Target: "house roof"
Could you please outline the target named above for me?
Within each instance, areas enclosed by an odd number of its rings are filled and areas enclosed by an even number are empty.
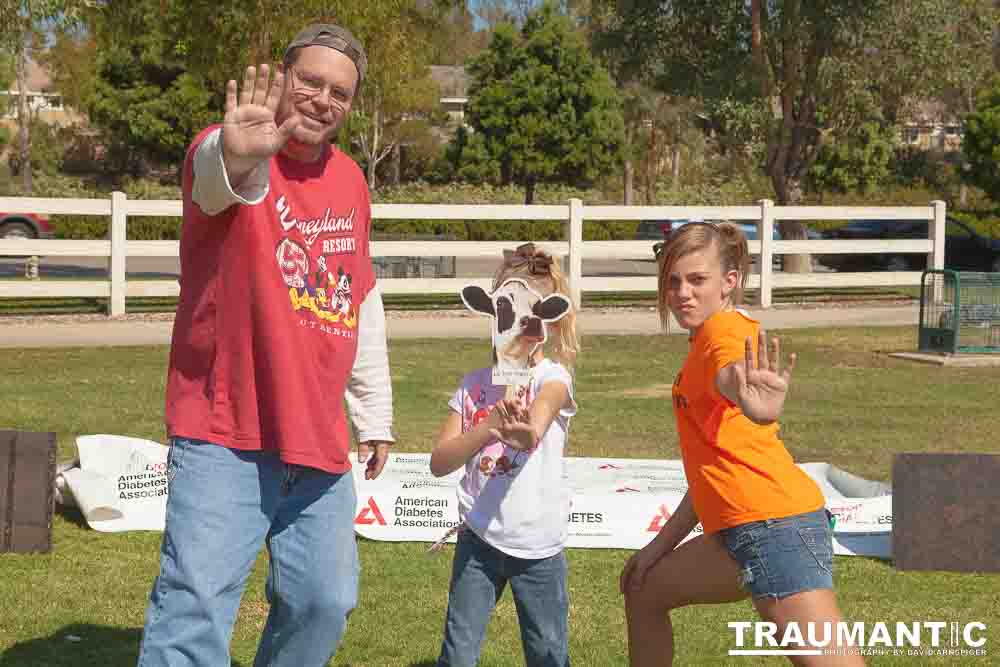
[[[52,86],[52,82],[51,78],[43,66],[30,59],[27,62],[27,76],[26,85],[29,92],[48,92]],[[12,92],[18,92],[18,82],[16,77],[13,77],[10,86]]]
[[[468,77],[464,67],[457,66],[430,65],[431,76],[439,86],[441,97],[456,97],[463,98],[467,96],[468,82]]]
[[[959,123],[960,119],[946,104],[938,100],[910,98],[906,100],[901,120],[905,124],[928,125],[942,124],[946,125]]]

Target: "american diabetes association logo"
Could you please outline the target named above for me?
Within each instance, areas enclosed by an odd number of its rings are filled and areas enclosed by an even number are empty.
[[[459,523],[451,519],[448,510],[449,500],[423,496],[407,496],[399,495],[391,505],[391,512],[387,515],[374,496],[369,496],[368,501],[361,506],[354,520],[355,525],[376,526],[390,526],[400,528],[451,528]]]
[[[154,461],[136,451],[131,456],[127,465],[117,479],[117,489],[119,501],[142,500],[166,496],[168,492],[167,466],[165,462]]]

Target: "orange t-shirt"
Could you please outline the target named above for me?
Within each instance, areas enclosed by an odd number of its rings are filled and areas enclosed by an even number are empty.
[[[745,339],[750,336],[756,345],[760,324],[737,311],[722,311],[709,318],[692,338],[689,353],[672,389],[673,400],[684,466],[695,511],[707,533],[755,521],[814,511],[824,506],[824,497],[815,482],[795,464],[778,435],[779,424],[759,425],[745,417],[739,408],[717,390],[716,376],[724,366],[745,360]]]

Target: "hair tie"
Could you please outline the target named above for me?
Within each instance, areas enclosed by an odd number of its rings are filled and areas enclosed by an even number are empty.
[[[505,264],[512,269],[516,269],[527,266],[529,272],[533,275],[549,275],[552,262],[552,257],[542,250],[537,249],[533,243],[526,243],[517,247],[514,251],[504,250]]]

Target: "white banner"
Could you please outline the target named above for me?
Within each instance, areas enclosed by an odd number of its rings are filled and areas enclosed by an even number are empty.
[[[565,477],[573,492],[568,547],[639,549],[649,542],[675,510],[688,487],[680,460],[567,458]],[[377,481],[364,480],[364,466],[355,464],[354,471],[359,501],[354,525],[358,534],[372,540],[437,542],[459,519],[455,489],[463,473],[461,469],[444,478],[434,478],[429,471],[429,454],[393,454]],[[827,501],[827,508],[835,515],[834,550],[838,555],[862,555],[889,558],[891,553],[891,496],[888,484],[861,479],[825,463],[810,463],[799,466],[818,483]],[[702,532],[699,525],[692,536]]]
[[[91,527],[102,532],[118,532],[132,530],[164,530],[167,495],[167,447],[159,443],[125,436],[100,434],[77,437],[80,466],[64,470],[57,476],[56,485],[70,494]]]
[[[575,458],[566,458],[565,479],[573,491],[568,540],[569,547],[639,549],[649,542],[675,510],[688,487],[680,460]],[[71,495],[93,529],[109,532],[163,529],[167,496],[166,460],[168,448],[156,442],[117,435],[90,435],[77,437],[80,465],[60,472],[56,483]],[[435,542],[458,522],[456,487],[463,473],[462,468],[443,478],[432,477],[429,466],[430,454],[392,454],[378,480],[364,480],[365,466],[352,462],[358,501],[354,519],[357,534],[373,540]],[[835,515],[834,550],[839,555],[861,555],[888,558],[891,554],[892,500],[889,484],[861,479],[826,463],[807,463],[800,466],[818,483],[826,499],[826,507]],[[691,536],[700,533],[700,525]]]

